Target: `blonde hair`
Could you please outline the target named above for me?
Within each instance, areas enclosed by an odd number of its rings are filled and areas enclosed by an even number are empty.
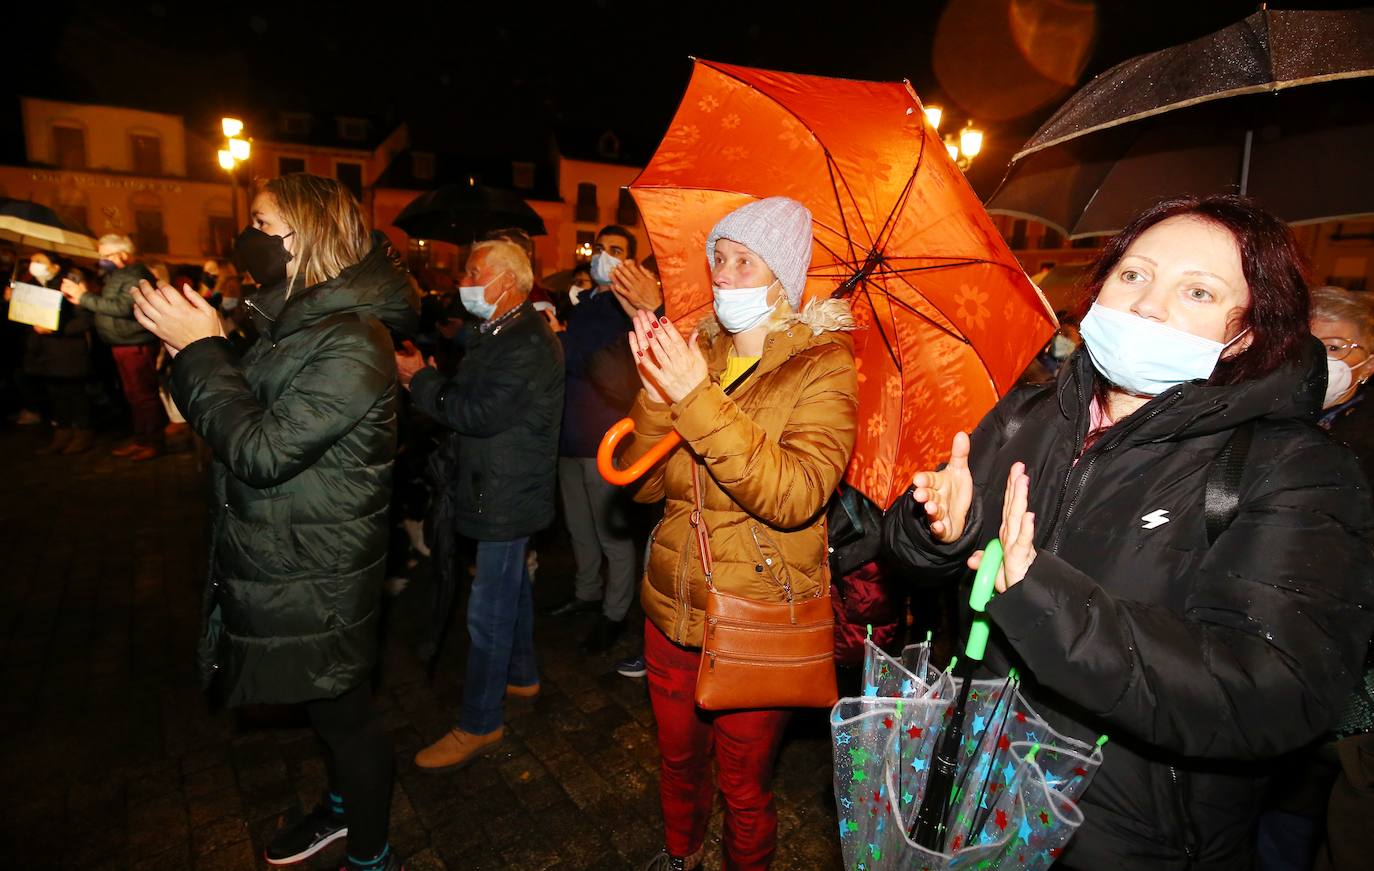
[[[504,240],[493,240],[475,243],[472,247],[469,258],[483,251],[487,252],[486,261],[488,265],[511,273],[515,281],[517,290],[522,295],[528,295],[533,287],[533,276],[530,261],[524,250],[516,243]]]
[[[1335,321],[1347,321],[1355,325],[1363,335],[1351,338],[1369,342],[1374,339],[1374,305],[1363,292],[1357,293],[1335,286],[1325,286],[1314,289],[1310,292],[1310,318],[1314,320]]]
[[[338,181],[306,173],[293,173],[268,180],[260,185],[260,189],[273,197],[283,220],[295,234],[295,266],[288,289],[288,296],[300,280],[306,288],[336,277],[343,271],[361,261],[371,250],[370,235],[359,203],[348,189]]]

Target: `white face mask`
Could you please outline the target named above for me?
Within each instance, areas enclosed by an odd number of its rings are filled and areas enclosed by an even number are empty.
[[[593,281],[599,286],[607,286],[611,284],[611,274],[615,268],[621,265],[622,261],[606,252],[602,251],[595,254],[590,262],[590,270]]]
[[[485,298],[486,287],[489,285],[459,286],[460,301],[470,313],[484,321],[490,319],[494,313],[497,306],[507,292],[503,291],[494,302],[488,302]]]
[[[1244,331],[1225,344],[1170,327],[1127,312],[1123,312],[1094,303],[1080,325],[1080,331],[1094,367],[1110,382],[1132,394],[1155,396],[1178,384],[1210,377],[1225,349],[1244,336]]]
[[[1353,367],[1341,360],[1334,360],[1327,357],[1328,382],[1323,401],[1323,408],[1328,409],[1338,404],[1344,396],[1356,382],[1355,370],[1363,367],[1371,361],[1374,357],[1369,358]]]
[[[45,282],[51,278],[55,270],[51,266],[44,264],[31,262],[29,270],[31,276],[38,281]]]
[[[714,308],[718,320],[727,331],[733,334],[745,332],[758,326],[772,313],[777,303],[770,305],[767,301],[768,294],[776,280],[771,284],[760,287],[727,289],[713,288]]]

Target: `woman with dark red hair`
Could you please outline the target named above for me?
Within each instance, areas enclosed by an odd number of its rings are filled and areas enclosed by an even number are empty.
[[[1230,869],[1251,867],[1256,813],[1269,761],[1327,731],[1358,678],[1374,621],[1374,560],[1366,538],[1374,525],[1367,484],[1354,456],[1315,426],[1327,379],[1324,349],[1308,334],[1308,298],[1300,251],[1287,227],[1245,199],[1229,196],[1165,201],[1140,216],[1108,244],[1091,275],[1082,344],[1053,384],[1021,388],[1003,398],[970,436],[956,434],[948,465],[915,475],[911,492],[888,513],[884,537],[895,556],[925,572],[957,578],[980,562],[982,543],[999,536],[1007,553],[988,612],[994,626],[987,666],[1000,674],[1015,666],[1032,705],[1059,731],[1089,741],[1102,732],[1113,738],[1103,766],[1082,801],[1086,822],[1066,849],[1059,866],[1083,869]]]

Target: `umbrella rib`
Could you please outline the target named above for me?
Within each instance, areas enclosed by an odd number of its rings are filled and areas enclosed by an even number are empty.
[[[916,163],[897,201],[879,231],[879,242],[875,247],[880,251],[885,248],[890,238],[882,238],[890,231],[895,232],[895,224],[894,219],[904,208],[914,187],[914,183],[923,163],[926,145],[926,137],[923,131],[918,152]]]
[[[843,231],[842,236],[847,244],[850,260],[857,261],[857,254],[854,243],[840,195],[839,187],[836,182],[836,168],[830,154],[826,150],[826,165],[837,210]]]
[[[881,321],[879,313],[869,289],[867,280],[861,282],[864,295],[874,316],[873,322],[877,329],[889,356],[892,360],[899,374],[904,373],[902,360],[889,339]],[[894,335],[896,332],[896,322],[894,317],[892,325]],[[889,295],[885,295],[890,304],[894,299]],[[891,316],[890,307],[888,316]]]
[[[935,309],[937,313],[952,325],[956,323],[939,306],[927,297],[916,287],[901,274],[892,273],[893,277],[905,284],[924,299]],[[961,333],[952,331],[936,322],[927,315],[915,312],[921,317],[946,334],[966,344],[971,344],[970,340]],[[889,298],[896,300],[905,307],[909,305],[888,293]],[[889,272],[885,264],[879,264],[879,268],[885,272]]]
[[[888,300],[889,304],[900,308],[925,322],[938,331],[963,344],[971,344],[967,338],[956,331],[940,323],[908,302],[890,293],[884,293],[883,296]],[[867,294],[867,285],[865,281],[865,291]],[[870,306],[872,306],[872,301],[870,296]]]

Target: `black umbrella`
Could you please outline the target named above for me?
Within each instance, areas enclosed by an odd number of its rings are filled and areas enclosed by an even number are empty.
[[[1299,223],[1374,213],[1374,164],[1367,156],[1374,137],[1374,10],[1349,11],[1263,11],[1198,40],[1124,61],[1077,91],[1013,158],[1007,177],[988,203],[989,211],[1033,218],[1074,237],[1112,234],[1157,200],[1181,194],[1243,193],[1254,197],[1285,221]]]
[[[462,185],[444,185],[417,198],[408,205],[392,223],[412,237],[467,245],[479,240],[489,231],[506,228],[520,228],[532,235],[544,235],[547,231],[540,216],[516,193],[476,184]]]

